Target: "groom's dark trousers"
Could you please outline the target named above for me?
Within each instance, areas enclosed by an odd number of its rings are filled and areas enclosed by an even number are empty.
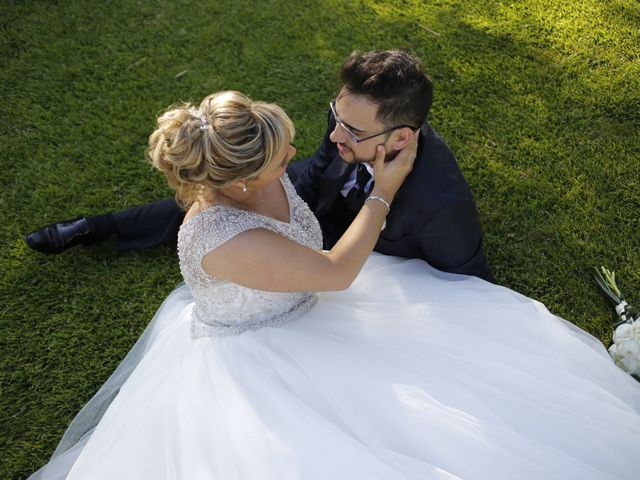
[[[452,153],[446,144],[427,123],[421,127],[417,156],[413,169],[395,196],[383,230],[374,250],[389,255],[426,260],[432,266],[443,271],[471,275],[491,281],[493,277],[483,249],[483,237],[473,197]],[[358,207],[347,207],[340,192],[355,165],[348,165],[339,156],[336,145],[328,139],[336,124],[330,114],[327,129],[321,146],[312,157],[292,163],[287,171],[298,193],[310,207],[318,219],[322,228],[325,248],[332,248],[356,216]],[[118,248],[123,250],[148,248],[167,242],[175,242],[184,213],[171,198],[112,214],[118,235]]]

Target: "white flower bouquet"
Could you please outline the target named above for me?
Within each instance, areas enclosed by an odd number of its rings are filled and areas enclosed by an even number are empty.
[[[630,323],[624,323],[618,326],[615,331],[613,337],[614,342],[609,349],[609,353],[616,364],[627,372],[637,377],[640,377],[640,320],[636,319]]]
[[[613,336],[613,343],[609,349],[609,353],[616,364],[625,371],[640,381],[640,313],[636,308],[626,302],[624,296],[619,289],[616,283],[615,272],[609,270],[602,266],[600,270],[596,269],[595,281],[603,294],[609,298],[614,305],[615,311],[618,318]]]

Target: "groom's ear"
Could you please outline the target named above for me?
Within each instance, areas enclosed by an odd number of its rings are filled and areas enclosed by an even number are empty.
[[[399,151],[407,145],[410,141],[412,137],[413,131],[408,127],[404,127],[399,129],[394,132],[394,138],[392,138],[392,148]]]

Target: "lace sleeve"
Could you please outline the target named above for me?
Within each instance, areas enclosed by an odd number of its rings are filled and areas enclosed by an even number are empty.
[[[178,236],[178,249],[181,262],[192,267],[200,267],[202,259],[206,254],[214,250],[244,231],[260,228],[268,228],[265,221],[260,217],[244,211],[219,205],[210,208],[195,216],[181,227]]]

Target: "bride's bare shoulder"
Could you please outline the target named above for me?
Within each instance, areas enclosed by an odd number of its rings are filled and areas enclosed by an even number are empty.
[[[185,216],[182,223],[184,225],[196,215],[200,212],[199,206],[199,202],[194,202],[189,208],[186,212]]]
[[[189,207],[186,213],[182,223],[183,225],[190,221],[194,217],[200,213],[213,205],[213,204],[206,202],[196,201]]]

